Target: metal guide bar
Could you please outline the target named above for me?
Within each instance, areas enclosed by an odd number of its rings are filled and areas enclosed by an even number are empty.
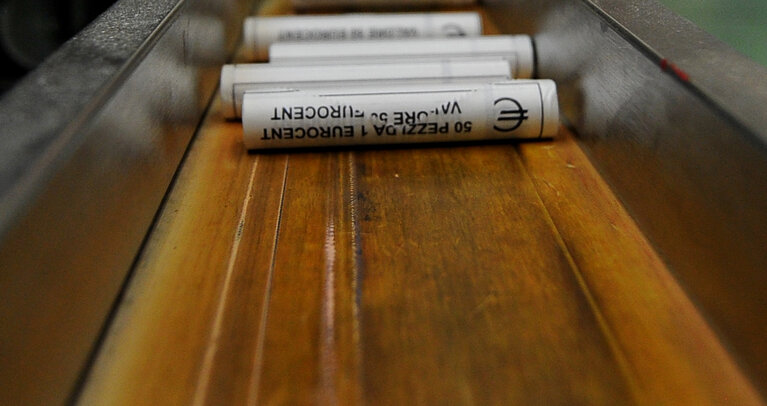
[[[232,51],[239,32],[239,24],[251,4],[238,0],[120,0],[0,100],[0,292],[4,301],[0,309],[0,359],[0,404],[60,404],[67,401],[144,238],[215,87],[220,66]]]
[[[763,392],[767,386],[767,348],[762,343],[767,331],[767,300],[763,293],[767,285],[767,175],[767,117],[763,111],[767,101],[767,70],[652,0],[619,1],[615,0],[530,0],[490,1],[486,3],[488,14],[504,32],[528,31],[535,33],[539,76],[557,80],[563,113],[575,128],[584,148],[702,310]]]

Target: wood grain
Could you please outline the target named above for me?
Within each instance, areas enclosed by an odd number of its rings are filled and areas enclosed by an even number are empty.
[[[143,251],[77,403],[84,404],[469,404],[763,404],[737,365],[565,128],[555,141],[505,145],[439,146],[289,153],[247,154],[242,145],[240,124],[223,120],[216,100],[197,135]],[[282,2],[265,3],[269,13],[283,12]]]
[[[517,149],[583,280],[606,324],[617,342],[637,385],[636,392],[644,404],[694,404],[698,405],[747,404],[760,404],[759,396],[680,287],[638,228],[580,149],[569,132],[563,131],[560,138],[554,142],[518,145]]]
[[[291,155],[279,243],[277,248],[268,318],[256,363],[260,376],[254,388],[263,404],[337,403],[339,399],[355,399],[359,388],[357,382],[358,353],[355,349],[352,279],[351,247],[348,216],[345,220],[341,209],[345,198],[341,184],[342,154],[302,154]]]
[[[259,157],[243,154],[239,143],[240,133],[239,124],[224,122],[220,115],[212,113],[197,136],[140,261],[81,398],[83,404],[136,404],[152,399],[151,403],[170,404],[204,403],[209,391],[222,397],[228,382],[211,381],[211,362],[205,358],[229,357],[235,353],[219,350],[236,344],[244,334],[248,341],[260,322],[260,311],[269,271],[282,192],[285,157],[276,155]],[[250,309],[249,317],[230,321],[226,310],[233,306],[244,306]],[[250,365],[229,364],[230,374],[247,375]],[[259,254],[241,257],[235,245],[249,248]],[[232,398],[246,395],[227,393]],[[220,111],[216,103],[213,110]]]
[[[512,147],[480,147],[434,148],[365,152],[358,159],[362,248],[364,265],[362,329],[365,370],[365,393],[372,404],[622,404],[630,402],[628,387],[584,295],[574,277],[567,253],[563,250],[533,186]]]

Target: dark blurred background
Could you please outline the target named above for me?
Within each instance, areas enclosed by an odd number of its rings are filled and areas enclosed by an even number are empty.
[[[62,44],[78,32],[117,0],[0,0],[0,94],[4,93],[20,78],[35,67]]]

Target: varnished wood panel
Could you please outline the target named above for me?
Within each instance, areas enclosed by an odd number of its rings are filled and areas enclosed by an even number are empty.
[[[553,142],[518,145],[517,149],[568,251],[573,258],[574,266],[599,311],[636,386],[637,394],[644,404],[694,404],[699,405],[760,404],[759,396],[748,383],[734,362],[666,267],[584,155],[569,132],[563,131],[560,139]]]
[[[280,231],[269,301],[269,310],[256,363],[259,375],[254,388],[262,404],[305,404],[318,402],[332,404],[340,399],[349,400],[357,398],[359,390],[356,381],[358,363],[355,340],[352,307],[351,242],[348,228],[349,222],[341,211],[345,198],[341,186],[342,154],[318,154],[304,153],[291,155]]]
[[[359,213],[362,245],[363,283],[362,325],[365,395],[374,404],[629,404],[628,386],[572,271],[571,262],[512,146],[476,146],[364,152],[357,159]]]
[[[249,344],[259,325],[264,294],[271,264],[284,181],[285,155],[251,156],[241,152],[239,123],[226,123],[218,114],[212,113],[198,134],[138,265],[82,396],[82,404],[139,404],[148,400],[160,404],[202,404],[212,395],[224,399],[244,399],[248,397],[247,385],[232,384],[229,375],[249,377],[253,365],[240,363],[242,357],[254,357],[237,344],[245,339]],[[232,308],[243,308],[245,312],[234,315],[226,311]],[[240,255],[241,246],[255,255]]]

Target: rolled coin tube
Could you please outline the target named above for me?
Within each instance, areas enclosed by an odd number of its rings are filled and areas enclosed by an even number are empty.
[[[270,46],[269,55],[270,62],[277,64],[322,64],[363,62],[368,63],[385,63],[392,60],[424,60],[446,58],[500,57],[509,60],[516,77],[524,79],[532,77],[534,68],[534,50],[531,37],[524,35],[500,35],[496,36],[440,38],[424,38],[362,41],[330,41],[318,43],[293,42],[275,43]]]
[[[345,7],[368,9],[381,9],[385,8],[389,9],[396,8],[400,9],[442,6],[464,6],[476,3],[476,0],[292,0],[293,7],[298,10],[323,9]]]
[[[333,40],[363,40],[401,38],[432,37],[476,36],[482,35],[482,22],[477,12],[454,12],[452,13],[391,13],[387,14],[369,13],[330,15],[251,17],[246,18],[243,25],[244,45],[250,59],[259,60],[267,60],[269,47],[272,43],[288,41],[299,42],[311,42]]]
[[[492,82],[511,79],[512,75],[508,61],[499,58],[495,59],[429,61],[375,65],[341,65],[275,66],[271,64],[250,64],[224,65],[221,72],[220,93],[223,104],[224,117],[231,119],[240,117],[243,94],[248,91],[279,88],[304,89],[333,86],[353,86],[365,84],[425,83]]]
[[[245,93],[243,105],[243,127],[244,143],[247,149],[261,149],[439,142],[499,139],[536,139],[556,136],[559,126],[559,110],[555,83],[550,80],[516,80],[493,83],[464,86],[455,84],[381,87],[310,91],[254,92]]]

